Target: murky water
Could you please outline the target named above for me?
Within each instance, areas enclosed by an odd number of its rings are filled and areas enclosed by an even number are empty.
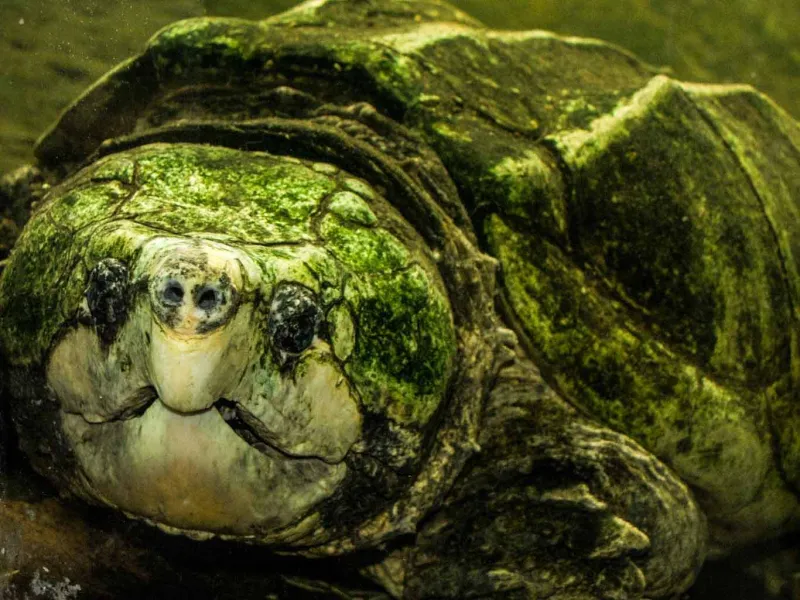
[[[666,0],[499,0],[457,0],[454,4],[493,27],[521,29],[540,28],[571,34],[601,38],[624,46],[652,64],[671,68],[675,76],[692,80],[752,83],[795,115],[800,115],[800,4],[795,0],[695,0],[677,3]],[[0,8],[0,173],[29,161],[32,143],[76,94],[116,63],[137,51],[153,32],[176,19],[206,15],[223,15],[257,19],[284,10],[296,3],[291,0],[2,0]]]
[[[453,3],[490,26],[511,29],[542,29],[609,40],[630,49],[652,65],[662,66],[678,78],[701,81],[750,83],[768,94],[789,112],[800,118],[800,3],[796,0],[686,0],[680,3],[663,0],[458,0]],[[273,14],[296,4],[291,0],[1,0],[0,11],[0,173],[29,162],[34,141],[58,115],[87,85],[124,58],[136,52],[156,30],[177,19],[207,15],[233,16],[258,19]],[[797,566],[795,540],[758,548],[727,563],[708,568],[690,597],[696,600],[712,597],[755,600],[766,597],[765,579],[777,592]],[[767,563],[760,559],[783,552]]]

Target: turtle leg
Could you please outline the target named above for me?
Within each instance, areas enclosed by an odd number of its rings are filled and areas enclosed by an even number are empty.
[[[689,588],[704,560],[707,536],[705,519],[686,486],[663,464],[634,441],[582,417],[545,384],[535,366],[518,352],[500,371],[488,401],[479,442],[481,449],[467,466],[441,508],[424,523],[413,546],[397,551],[373,573],[399,598],[517,598],[561,600],[669,598]]]

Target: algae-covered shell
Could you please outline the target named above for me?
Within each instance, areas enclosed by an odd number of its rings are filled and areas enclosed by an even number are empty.
[[[76,207],[24,233],[0,289],[2,306],[32,299],[28,321],[7,310],[1,318],[3,347],[21,373],[42,368],[52,344],[69,322],[95,260],[131,243],[140,257],[144,236],[198,234],[235,248],[324,241],[343,248],[326,276],[292,276],[317,295],[369,270],[407,279],[333,294],[321,310],[330,330],[356,339],[329,340],[336,361],[353,354],[383,365],[420,356],[411,311],[374,305],[397,289],[439,289],[441,310],[427,320],[440,362],[422,369],[434,375],[437,400],[419,409],[377,399],[381,439],[391,439],[388,449],[347,441],[366,460],[397,462],[405,471],[382,474],[394,508],[358,513],[364,537],[398,530],[436,503],[473,447],[480,381],[487,376],[496,343],[492,305],[494,266],[499,265],[499,311],[556,390],[599,421],[637,440],[688,482],[711,521],[713,539],[720,552],[774,534],[798,513],[794,491],[800,483],[798,424],[800,268],[800,127],[781,109],[748,86],[702,85],[675,81],[607,43],[543,33],[489,31],[451,8],[428,2],[401,2],[399,13],[334,0],[307,3],[283,15],[259,22],[209,18],[184,21],[159,32],[141,54],[117,67],[70,107],[36,148],[41,167],[76,197]],[[234,218],[247,208],[238,199],[219,229],[231,185],[249,199],[261,184],[202,178],[202,170],[228,163],[233,174],[244,163],[320,181],[303,218],[275,222],[273,213]],[[145,166],[173,154],[195,155],[191,173],[169,166],[182,182],[199,179],[171,200],[172,216],[158,216],[154,203],[170,191],[160,168]],[[113,250],[98,232],[122,214],[132,225]],[[180,195],[198,191],[209,213],[186,220]],[[369,346],[359,335],[372,322],[384,327]],[[86,252],[71,256],[76,233],[86,231]],[[397,327],[396,352],[380,353],[392,327]],[[141,191],[148,177],[167,187],[150,197]],[[337,537],[309,523],[317,544]],[[367,247],[377,250],[380,265],[360,263]],[[393,365],[398,381],[422,364]],[[64,252],[57,261],[36,260],[47,252]],[[91,215],[75,216],[84,201],[92,203]],[[337,516],[348,502],[331,495]],[[36,218],[62,209],[45,203]],[[402,504],[406,522],[392,522]],[[301,195],[299,183],[283,187]]]

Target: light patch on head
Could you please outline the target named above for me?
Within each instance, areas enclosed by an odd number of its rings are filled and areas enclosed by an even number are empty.
[[[353,192],[345,191],[334,195],[329,205],[329,211],[345,220],[349,221],[358,225],[371,226],[376,224],[377,218],[363,198]]]

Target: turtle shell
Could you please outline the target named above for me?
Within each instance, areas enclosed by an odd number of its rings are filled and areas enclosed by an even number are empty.
[[[441,269],[451,297],[470,298],[483,267],[469,276],[459,269],[460,260],[481,261],[480,254],[457,253],[454,230],[500,263],[499,312],[546,374],[549,384],[586,413],[643,444],[688,482],[711,519],[718,549],[728,548],[772,534],[798,511],[794,491],[800,484],[800,330],[800,126],[765,96],[746,86],[692,84],[676,81],[610,44],[541,32],[490,31],[442,2],[381,2],[310,1],[285,14],[258,22],[210,18],[183,21],[156,33],[144,51],[104,77],[69,109],[37,145],[39,163],[58,178],[104,156],[149,143],[204,143],[329,161],[387,190],[387,196],[444,259]],[[454,303],[459,327],[477,326],[486,304]]]

